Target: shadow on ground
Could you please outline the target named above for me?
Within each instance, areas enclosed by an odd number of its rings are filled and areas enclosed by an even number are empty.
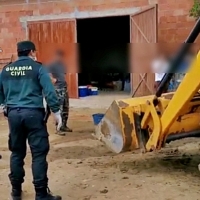
[[[80,146],[74,146],[58,148],[51,151],[51,152],[49,155],[50,160],[70,159],[84,159],[97,157],[112,156],[113,154],[106,149],[105,148],[103,145],[99,145],[99,146],[92,147]]]
[[[200,156],[199,154],[197,155],[192,155],[172,156],[154,157],[148,158],[134,159],[134,155],[128,159],[119,159],[113,158],[115,159],[110,162],[103,165],[99,162],[94,164],[93,167],[98,168],[104,168],[110,167],[117,168],[122,173],[133,175],[144,173],[148,173],[148,176],[151,177],[159,173],[160,174],[167,174],[177,176],[175,175],[183,174],[187,174],[187,176],[197,177],[199,180],[200,176],[200,173],[198,169],[198,165],[200,162]]]

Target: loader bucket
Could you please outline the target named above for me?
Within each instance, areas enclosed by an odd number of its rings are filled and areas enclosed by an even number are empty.
[[[135,126],[140,126],[140,122],[138,125],[137,120],[138,120],[137,116],[139,116],[136,111],[138,111],[138,109],[142,112],[146,104],[147,99],[153,98],[153,96],[148,96],[146,97],[132,98],[130,99],[114,101],[106,112],[103,118],[99,124],[97,125],[94,136],[99,140],[103,142],[112,152],[117,153],[123,152],[140,148],[141,146],[141,141],[138,134],[139,134],[140,128],[139,129]]]

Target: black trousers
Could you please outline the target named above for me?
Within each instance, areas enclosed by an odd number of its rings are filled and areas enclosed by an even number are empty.
[[[24,165],[24,159],[26,155],[27,147],[27,139],[31,150],[32,158],[32,163],[33,183],[36,189],[39,188],[47,188],[48,184],[48,179],[47,175],[48,165],[46,158],[49,151],[49,142],[47,128],[44,122],[44,110],[42,109],[16,108],[8,108],[8,120],[10,132],[9,137],[9,150],[11,151],[10,164],[10,172],[9,176],[11,184],[12,184],[13,188],[21,188],[21,186],[24,181],[25,172],[23,167]]]

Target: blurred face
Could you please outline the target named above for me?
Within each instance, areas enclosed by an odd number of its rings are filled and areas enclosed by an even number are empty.
[[[56,50],[54,53],[54,60],[59,61],[63,61],[64,57],[64,52],[61,50]]]
[[[165,60],[165,58],[166,58],[164,54],[160,54],[159,57],[160,59]]]
[[[56,53],[55,58],[57,61],[62,61],[63,60],[63,56],[57,54]]]

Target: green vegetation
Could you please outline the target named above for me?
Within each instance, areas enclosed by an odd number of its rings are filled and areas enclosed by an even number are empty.
[[[200,16],[200,0],[194,0],[194,2],[193,6],[189,12],[190,16],[196,18],[197,20]]]

